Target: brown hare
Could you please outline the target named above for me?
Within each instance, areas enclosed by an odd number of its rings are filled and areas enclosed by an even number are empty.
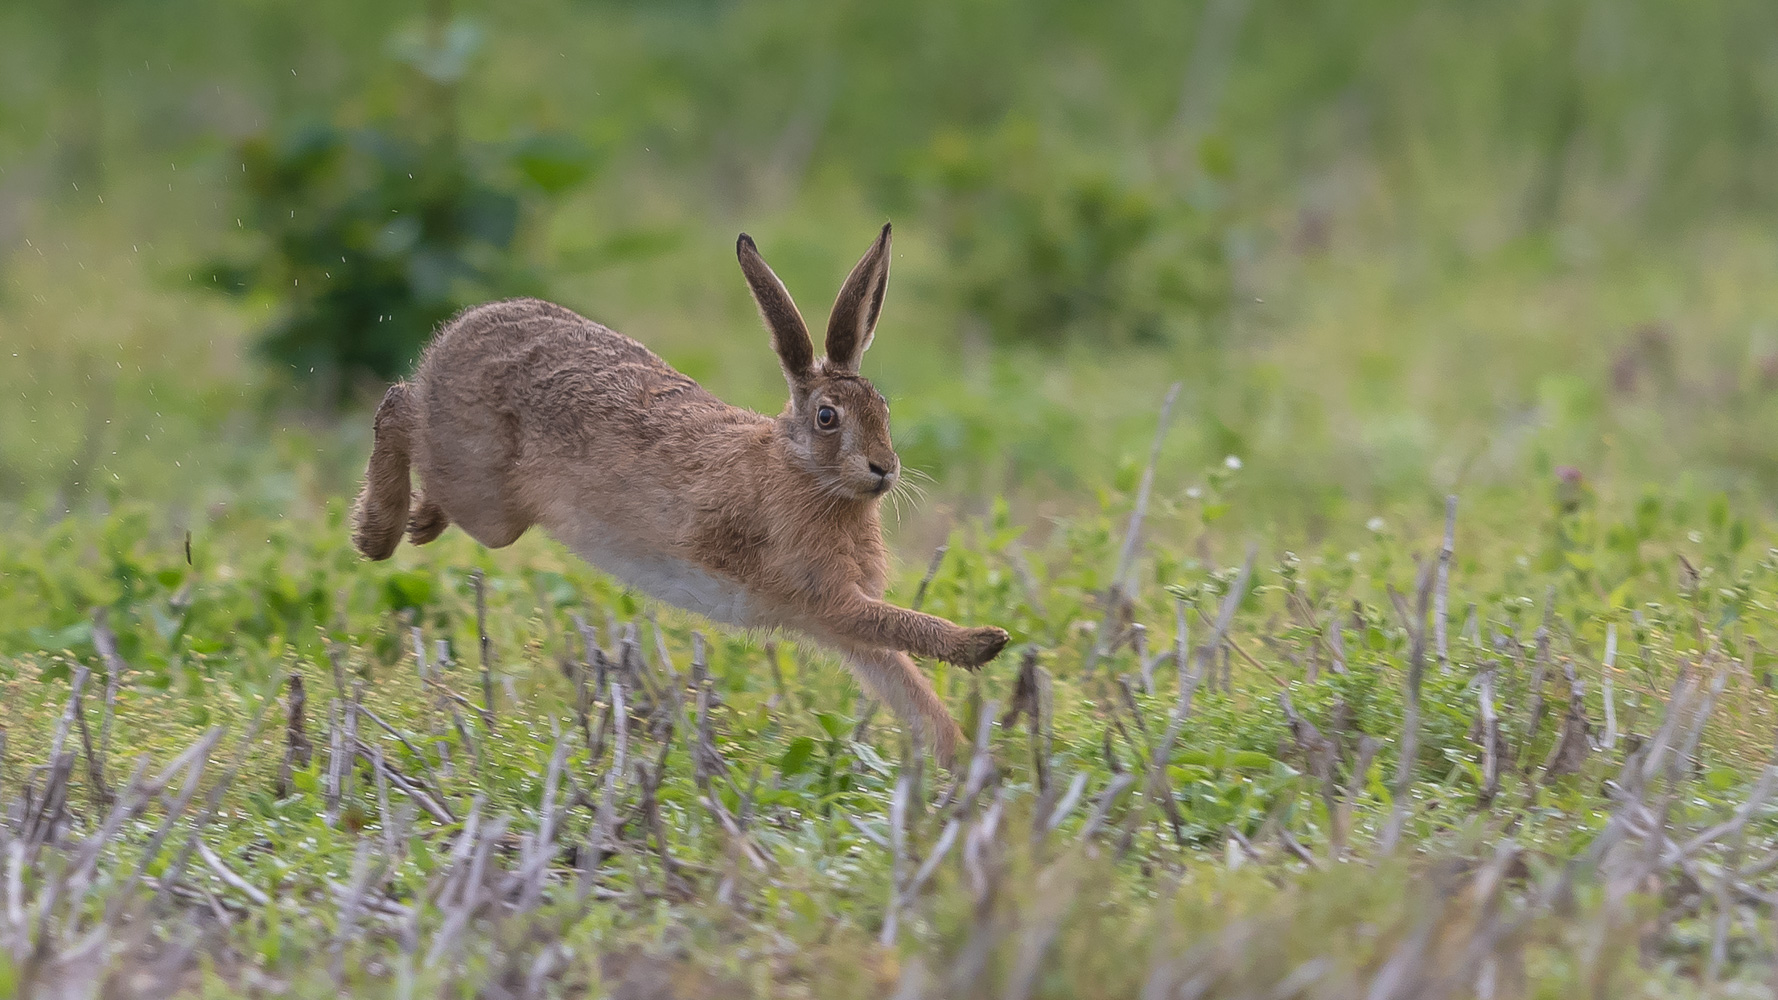
[[[452,522],[489,548],[509,545],[535,523],[603,571],[656,598],[732,626],[793,629],[838,652],[868,688],[932,743],[939,760],[951,762],[961,733],[909,653],[975,668],[999,655],[1009,635],[997,627],[968,628],[882,601],[889,566],[877,508],[900,474],[885,400],[858,371],[883,305],[890,262],[888,225],[846,279],[829,318],[824,357],[817,360],[809,331],[787,291],[744,233],[737,240],[738,257],[789,384],[790,402],[776,418],[727,405],[636,342],[558,305],[533,299],[501,301],[468,309],[444,326],[426,348],[413,378],[390,388],[375,414],[374,447],[354,513],[353,545],[369,559],[388,559],[405,533],[416,545],[432,541]],[[417,469],[422,487],[410,497],[410,467]]]

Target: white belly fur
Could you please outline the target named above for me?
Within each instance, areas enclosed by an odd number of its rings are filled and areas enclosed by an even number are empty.
[[[634,552],[611,544],[607,533],[592,525],[563,540],[577,555],[630,586],[656,599],[724,624],[740,627],[756,626],[747,593],[740,585],[711,573],[687,561],[659,554]]]

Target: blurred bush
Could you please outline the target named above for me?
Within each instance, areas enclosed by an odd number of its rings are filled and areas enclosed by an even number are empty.
[[[1131,170],[1045,147],[1037,127],[1016,118],[980,135],[947,129],[916,159],[912,171],[946,251],[942,282],[967,321],[979,324],[993,341],[1057,345],[1072,339],[1099,345],[1171,345],[1200,343],[1210,322],[1228,304],[1231,279],[1218,223],[1161,184],[1129,176]]]
[[[231,294],[268,293],[278,302],[278,317],[259,333],[258,348],[319,388],[322,402],[341,403],[359,379],[391,380],[403,375],[436,326],[464,306],[494,298],[541,292],[545,281],[519,250],[524,217],[588,178],[593,166],[592,151],[572,135],[544,131],[501,146],[465,143],[455,124],[455,90],[480,34],[461,19],[435,26],[429,37],[414,33],[396,37],[394,51],[414,70],[423,112],[412,122],[351,129],[327,122],[302,122],[252,137],[239,148],[246,183],[247,221],[264,238],[250,256],[211,267],[213,285]]]

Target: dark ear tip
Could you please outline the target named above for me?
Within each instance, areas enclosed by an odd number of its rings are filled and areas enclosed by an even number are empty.
[[[757,253],[757,248],[753,239],[744,232],[739,234],[737,241],[736,248],[738,254],[744,250]]]
[[[891,234],[892,225],[890,222],[886,222],[881,231],[880,238],[886,240]]]

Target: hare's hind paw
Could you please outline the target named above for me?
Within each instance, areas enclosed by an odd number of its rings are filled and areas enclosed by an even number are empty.
[[[375,497],[370,495],[359,497],[353,513],[352,543],[359,553],[370,560],[384,560],[391,556],[402,539],[407,511],[377,506]]]
[[[373,560],[384,560],[391,556],[402,538],[401,526],[399,522],[392,525],[377,523],[365,518],[354,529],[352,535],[352,543],[357,551],[366,558]]]
[[[407,523],[407,532],[410,542],[417,545],[424,545],[436,539],[450,524],[449,518],[437,504],[422,498],[417,501],[416,508]]]
[[[1009,633],[997,626],[964,629],[957,656],[951,661],[967,668],[974,669],[992,660],[1003,650],[1010,638]]]

